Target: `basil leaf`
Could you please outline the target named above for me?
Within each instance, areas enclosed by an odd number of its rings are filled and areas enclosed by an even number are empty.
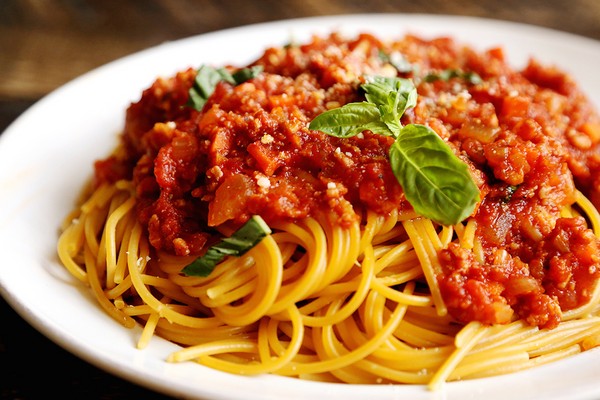
[[[235,83],[236,84],[240,84],[245,82],[258,76],[263,71],[263,67],[259,65],[255,66],[248,68],[243,68],[238,70],[231,75]]]
[[[403,127],[395,143],[390,147],[389,156],[392,170],[402,187],[407,199],[417,213],[444,225],[451,225],[460,222],[472,213],[479,198],[479,190],[473,181],[466,164],[456,157],[450,148],[432,129],[423,125],[412,124]]]
[[[379,107],[381,118],[381,120],[387,127],[392,133],[392,137],[397,137],[399,133],[402,128],[402,126],[400,122],[400,118],[396,112],[391,111],[392,107],[388,106],[381,106]]]
[[[225,81],[233,85],[237,85],[255,77],[259,75],[263,70],[262,66],[256,66],[249,68],[242,68],[232,74],[225,68],[220,68],[216,69],[207,65],[203,65],[198,70],[193,85],[189,90],[189,99],[187,105],[199,111],[201,111],[209,97],[213,94],[217,84],[221,81]]]
[[[402,53],[395,51],[389,54],[382,51],[380,51],[379,56],[382,61],[391,64],[398,72],[403,73],[407,73],[415,71],[415,66],[406,59]]]
[[[222,239],[220,242],[210,247],[204,255],[198,258],[181,270],[186,276],[195,276],[206,277],[213,271],[217,264],[227,256],[241,256],[256,245],[266,236],[272,232],[263,219],[260,216],[256,215],[251,218],[230,237]]]
[[[439,80],[447,81],[454,78],[460,78],[465,80],[469,83],[474,85],[482,83],[482,79],[476,72],[470,71],[465,72],[453,69],[446,69],[437,73],[429,73],[422,79],[426,82],[433,82]]]
[[[395,113],[398,119],[404,114],[405,110],[416,105],[417,93],[415,86],[411,80],[402,78],[392,77],[366,76],[366,83],[360,86],[365,92],[365,96],[369,102],[378,105],[386,105],[390,106],[389,111]]]
[[[365,96],[368,102],[377,105],[380,111],[381,119],[388,127],[392,131],[394,136],[397,136],[401,128],[400,119],[407,109],[416,106],[417,91],[411,80],[394,77],[389,77],[367,76],[366,81],[361,87],[365,92]]]
[[[375,105],[365,102],[359,102],[355,103],[349,103],[339,108],[327,111],[314,118],[309,125],[309,129],[321,131],[332,136],[344,138],[354,136],[366,130],[370,130],[376,133],[387,135],[392,135],[387,126],[381,120],[381,115],[379,110]]]

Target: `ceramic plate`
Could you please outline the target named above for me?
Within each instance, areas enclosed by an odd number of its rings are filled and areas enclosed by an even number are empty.
[[[125,110],[157,76],[168,76],[179,70],[204,63],[241,65],[251,61],[269,46],[308,40],[312,34],[371,32],[381,37],[398,38],[407,33],[428,37],[446,35],[480,50],[502,45],[511,64],[520,69],[532,56],[544,63],[555,64],[572,74],[600,109],[600,81],[596,78],[600,59],[600,42],[551,30],[511,23],[462,17],[369,14],[291,20],[241,27],[167,43],[126,57],[85,74],[42,99],[21,116],[0,136],[0,290],[7,302],[35,328],[67,350],[96,366],[135,383],[172,396],[202,399],[318,399],[370,400],[399,398],[410,399],[510,399],[543,398],[547,400],[600,398],[600,348],[553,364],[506,376],[450,383],[439,392],[433,393],[420,386],[389,385],[375,386],[318,383],[274,376],[243,377],[212,370],[194,363],[168,364],[164,359],[178,346],[155,337],[148,348],[137,351],[135,344],[142,329],[126,330],[101,310],[85,287],[74,281],[58,262],[55,250],[59,224],[72,207],[84,181],[92,174],[92,161],[107,155],[115,145],[117,136],[123,125]]]

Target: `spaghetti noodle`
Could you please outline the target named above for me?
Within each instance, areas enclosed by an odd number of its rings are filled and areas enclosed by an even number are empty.
[[[112,156],[96,163],[96,175],[82,197],[82,202],[65,221],[57,246],[60,259],[71,274],[90,288],[103,309],[124,326],[144,325],[137,347],[145,348],[155,334],[182,347],[168,358],[170,362],[195,361],[218,370],[247,375],[270,373],[313,380],[367,384],[386,383],[425,384],[434,389],[447,381],[509,373],[560,359],[600,345],[600,216],[594,203],[599,189],[590,179],[598,169],[600,130],[596,113],[566,75],[532,62],[523,74],[510,70],[497,49],[481,55],[446,38],[427,41],[411,36],[386,44],[368,34],[349,40],[334,35],[300,46],[268,49],[257,62],[265,72],[239,85],[220,81],[200,111],[185,106],[195,71],[188,70],[169,80],[160,79],[129,109],[122,143]],[[481,202],[470,217],[455,225],[441,225],[414,212],[390,172],[384,155],[391,142],[366,130],[354,139],[331,138],[307,128],[311,118],[325,110],[357,100],[356,77],[366,73],[404,75],[418,83],[419,98],[415,109],[403,117],[404,122],[428,123],[465,160],[481,191]],[[263,216],[273,232],[241,256],[224,258],[208,276],[188,276],[180,272],[220,237],[228,236],[252,213]],[[421,78],[449,68],[480,74],[482,83],[469,82],[460,74],[434,80]],[[389,59],[399,53],[415,66],[409,71],[399,70]],[[570,125],[553,115],[558,112],[570,118]],[[301,148],[312,154],[297,158]],[[581,149],[582,135],[589,139]]]

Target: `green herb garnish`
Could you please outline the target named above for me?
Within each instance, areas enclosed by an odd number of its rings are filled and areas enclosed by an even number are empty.
[[[198,69],[193,86],[189,90],[189,99],[187,105],[200,112],[208,99],[214,91],[217,84],[221,81],[225,81],[233,85],[237,85],[242,83],[259,75],[263,70],[262,66],[255,66],[248,68],[243,68],[231,73],[226,68],[220,68],[216,69],[209,66],[203,65]]]
[[[469,173],[467,165],[456,156],[448,145],[430,128],[424,125],[412,124],[402,126],[400,118],[406,110],[416,105],[417,91],[411,80],[399,78],[367,77],[365,83],[360,86],[365,92],[366,101],[347,104],[339,108],[327,111],[314,118],[308,127],[333,136],[345,138],[353,136],[365,130],[396,138],[389,151],[390,162],[393,173],[403,189],[406,198],[417,213],[444,225],[451,225],[461,221],[470,215],[479,199],[479,190]]]
[[[260,242],[263,238],[271,233],[270,228],[260,216],[256,215],[252,217],[230,237],[224,238],[219,242],[211,246],[204,255],[198,258],[181,270],[186,276],[195,276],[206,277],[214,270],[215,266],[227,256],[234,256],[238,257],[244,254]]]
[[[423,79],[426,82],[433,82],[438,80],[447,81],[454,78],[458,78],[463,79],[469,83],[474,85],[482,83],[482,79],[477,73],[470,71],[466,72],[453,69],[446,69],[436,73],[430,73],[424,76]]]
[[[414,65],[409,62],[402,53],[396,51],[389,53],[383,51],[379,51],[379,58],[384,62],[386,62],[393,66],[398,72],[403,73],[408,73],[412,72],[416,69]]]
[[[232,74],[233,83],[231,84],[237,85],[247,81],[256,77],[263,71],[263,66],[257,65],[252,67],[239,69]]]

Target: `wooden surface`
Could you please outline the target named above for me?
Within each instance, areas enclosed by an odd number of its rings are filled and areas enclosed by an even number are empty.
[[[507,20],[543,26],[600,40],[600,0],[431,0],[425,1],[343,0],[272,0],[262,1],[240,0],[138,0],[134,1],[112,0],[107,1],[79,0],[0,0],[0,132],[31,105],[47,93],[90,69],[133,52],[168,41],[230,27],[283,19],[321,15],[368,13],[419,13],[463,15]],[[0,395],[2,399],[36,399],[69,394],[75,398],[98,399],[159,399],[164,397],[95,368],[58,347],[33,329],[4,302],[0,299],[0,364],[3,370],[0,380]],[[53,377],[45,383],[42,377]]]

